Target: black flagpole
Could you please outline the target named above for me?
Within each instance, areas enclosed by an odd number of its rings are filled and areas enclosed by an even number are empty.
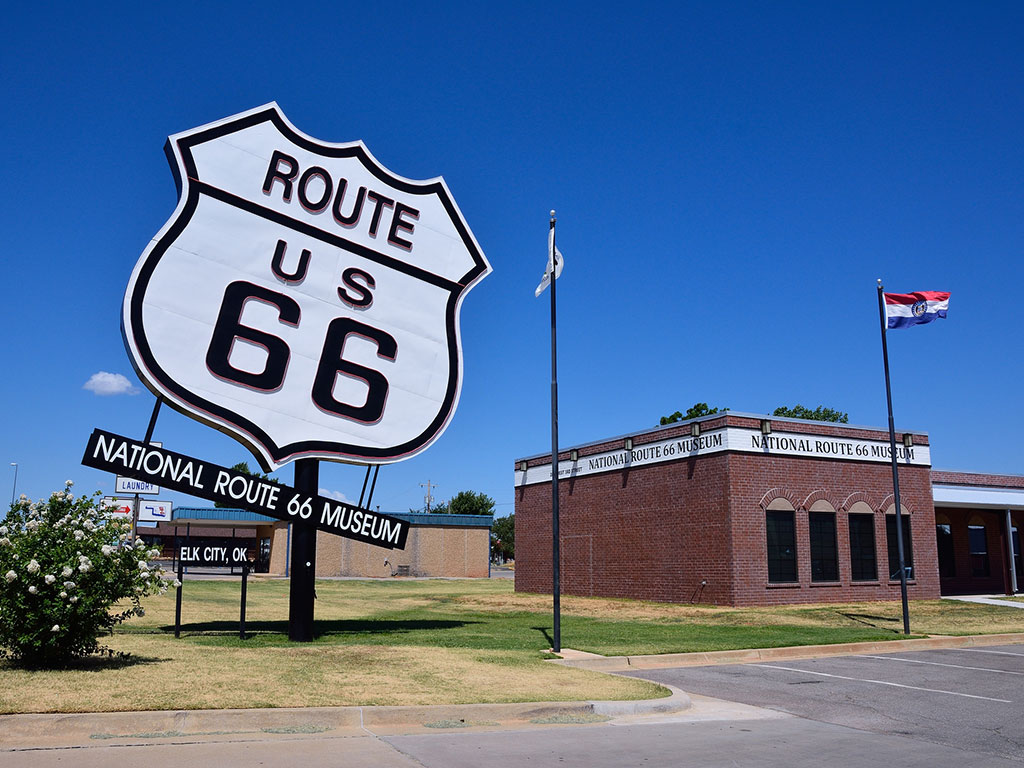
[[[553,209],[550,213],[550,247],[549,260],[552,271],[551,278],[551,368],[552,373],[551,394],[552,450],[552,524],[553,546],[553,652],[557,653],[561,652],[560,618],[560,563],[559,516],[558,449],[557,371],[556,338],[556,283],[555,212]]]
[[[900,575],[904,634],[910,634],[907,582],[904,553],[904,545],[902,531],[902,510],[900,498],[897,457],[889,369],[886,332],[887,324],[885,312],[882,281],[878,278],[877,285],[879,310],[888,412],[888,419],[896,516],[895,521],[899,571]]]

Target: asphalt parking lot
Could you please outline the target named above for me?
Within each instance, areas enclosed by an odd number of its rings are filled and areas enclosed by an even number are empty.
[[[62,739],[59,733],[42,743],[0,749],[0,764],[7,768],[48,768],[65,764],[77,768],[105,768],[121,762],[160,768],[175,768],[183,764],[246,768],[262,765],[310,765],[355,768],[474,768],[493,763],[509,768],[556,765],[560,768],[622,768],[628,766],[687,768],[811,768],[880,765],[920,768],[1024,768],[1024,644],[996,647],[855,655],[738,665],[636,670],[635,675],[681,687],[692,695],[693,707],[679,712],[589,721],[570,717],[504,724],[490,721],[484,709],[476,719],[417,724],[364,722],[362,715],[349,726],[323,729],[211,727],[193,732],[130,733],[113,742],[94,736]]]
[[[628,674],[674,685],[686,691],[775,710],[812,720],[1024,761],[1024,645],[834,657],[794,661],[706,667],[651,669]]]

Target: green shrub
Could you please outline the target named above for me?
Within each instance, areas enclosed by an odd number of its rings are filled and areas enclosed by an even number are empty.
[[[0,527],[0,654],[28,667],[60,667],[77,658],[105,650],[98,643],[99,636],[130,617],[145,613],[140,600],[146,594],[167,591],[164,571],[147,563],[155,555],[140,538],[131,542],[130,523],[112,518],[88,496],[75,497],[70,491],[73,482],[68,480],[63,491],[54,492],[49,499],[32,503],[24,496],[12,505]],[[110,609],[120,602],[119,611]]]

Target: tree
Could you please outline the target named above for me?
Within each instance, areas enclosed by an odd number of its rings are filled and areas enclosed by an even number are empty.
[[[238,462],[230,468],[237,472],[248,475],[254,476],[272,483],[279,484],[279,480],[270,477],[266,474],[252,471],[246,462]],[[219,502],[214,503],[215,508],[234,508],[233,506]]]
[[[493,515],[495,503],[492,498],[483,493],[477,493],[470,491],[462,491],[452,498],[447,504],[446,512],[450,514],[467,515]]]
[[[409,508],[409,512],[413,514],[422,514],[428,512],[432,514],[449,514],[449,507],[448,509],[449,502],[446,501],[435,504],[428,510],[425,506],[418,509]]]
[[[772,411],[774,416],[827,422],[844,423],[848,423],[849,418],[847,413],[839,411],[819,405],[816,409],[812,410],[805,407],[800,404],[798,404],[792,408],[781,406]]]
[[[514,559],[515,516],[513,512],[508,516],[495,519],[491,527],[491,543],[493,556],[504,561]]]
[[[677,411],[670,415],[661,417],[660,424],[665,425],[699,417],[718,413],[720,409],[718,407],[710,408],[707,403],[699,402],[689,408],[685,414]],[[725,408],[723,411],[729,409]]]

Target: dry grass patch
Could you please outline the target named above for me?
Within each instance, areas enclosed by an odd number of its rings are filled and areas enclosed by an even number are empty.
[[[541,651],[550,646],[551,596],[516,594],[509,580],[317,581],[315,643],[294,645],[287,640],[288,581],[252,579],[247,614],[250,640],[237,640],[239,581],[228,581],[185,581],[182,639],[173,639],[174,594],[147,599],[147,616],[131,620],[106,642],[113,650],[132,654],[131,663],[87,662],[75,669],[36,673],[0,663],[0,712],[137,710],[242,707],[432,704],[479,702],[650,698],[665,691],[644,682],[545,664]],[[902,635],[901,608],[898,602],[744,608],[713,607],[565,596],[563,600],[562,642],[566,646],[608,655],[646,654],[894,639]],[[1024,631],[1024,610],[952,601],[912,601],[911,624],[914,633],[948,635]]]
[[[651,698],[666,695],[666,690],[647,682],[549,665],[528,653],[439,648],[362,646],[292,646],[274,649],[209,647],[152,635],[117,635],[108,644],[116,650],[132,652],[135,662],[127,665],[90,662],[77,669],[54,671],[30,671],[1,666],[0,712],[85,712],[193,709],[377,705],[414,705],[492,702]]]

